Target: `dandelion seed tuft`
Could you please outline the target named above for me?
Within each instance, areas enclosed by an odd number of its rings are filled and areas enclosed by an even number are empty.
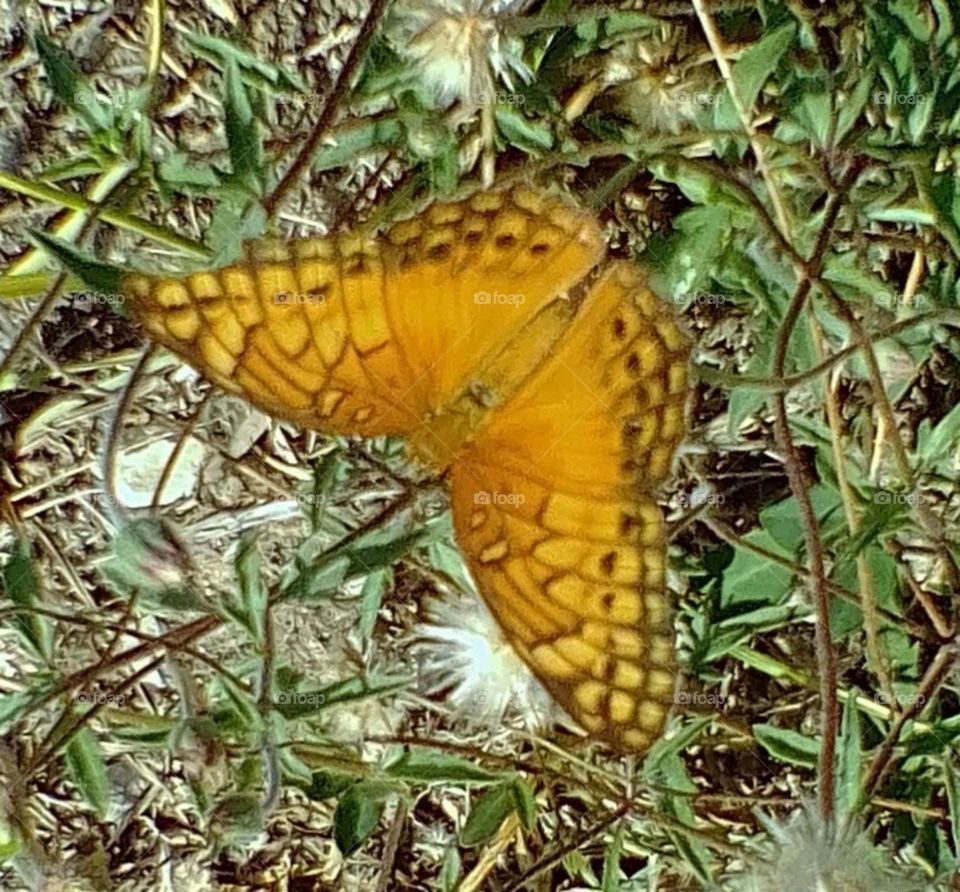
[[[821,892],[918,892],[925,887],[903,866],[893,862],[888,852],[877,846],[858,828],[839,836],[825,826],[815,806],[808,803],[779,823],[761,817],[772,837],[770,851],[735,888],[744,892],[780,892],[785,889]]]
[[[447,107],[457,100],[465,108],[474,109],[489,102],[496,93],[498,80],[510,90],[514,90],[514,75],[527,83],[533,75],[522,59],[523,42],[503,35],[497,18],[506,12],[515,12],[526,4],[526,0],[502,0],[498,2],[475,0],[403,0],[395,8],[388,23],[387,33],[396,51],[415,68],[418,78],[436,98],[440,107]]]
[[[497,725],[509,714],[517,714],[529,731],[541,730],[560,717],[560,711],[546,691],[503,636],[497,624],[478,597],[452,596],[432,600],[428,606],[429,623],[418,626],[416,649],[424,690],[429,695],[442,695],[460,718],[475,724]]]

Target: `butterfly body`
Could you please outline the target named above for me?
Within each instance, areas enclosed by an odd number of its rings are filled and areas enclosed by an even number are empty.
[[[347,435],[405,437],[416,457],[448,475],[456,536],[479,589],[512,645],[570,714],[590,732],[624,749],[643,750],[658,736],[673,698],[673,638],[665,586],[665,549],[660,512],[649,492],[665,476],[684,429],[687,348],[669,310],[654,297],[633,265],[618,261],[596,272],[604,247],[597,220],[564,200],[520,186],[433,207],[374,238],[349,235],[287,243],[251,243],[241,264],[171,280],[132,275],[124,283],[135,313],[153,336],[216,382],[275,416],[317,429]]]

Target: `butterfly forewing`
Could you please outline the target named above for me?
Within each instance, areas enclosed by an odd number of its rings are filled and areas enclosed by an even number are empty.
[[[603,253],[597,222],[565,201],[518,186],[507,192],[484,193],[462,202],[434,205],[417,217],[398,223],[377,239],[349,235],[287,243],[250,243],[244,261],[228,268],[166,280],[131,274],[124,283],[134,310],[152,336],[222,386],[242,394],[269,413],[330,432],[361,435],[408,434],[422,428],[445,402],[541,309],[584,276]]]

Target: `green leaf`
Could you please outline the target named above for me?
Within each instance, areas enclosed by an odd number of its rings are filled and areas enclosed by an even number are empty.
[[[519,817],[523,828],[531,832],[536,826],[537,805],[534,791],[528,783],[521,778],[515,778],[509,787],[513,797],[515,810]]]
[[[18,540],[15,549],[3,567],[2,576],[4,596],[15,606],[23,609],[14,614],[13,623],[20,638],[31,652],[44,662],[48,662],[51,657],[51,631],[47,619],[31,610],[36,606],[38,590],[32,555],[28,544],[22,540]]]
[[[173,152],[166,156],[157,164],[156,174],[161,186],[166,187],[168,191],[175,191],[205,195],[218,186],[221,181],[213,168],[198,164],[182,152]]]
[[[504,821],[515,809],[516,803],[510,784],[502,784],[484,793],[473,805],[460,835],[461,845],[468,848],[483,844],[495,835]]]
[[[109,298],[122,299],[121,282],[125,271],[101,262],[90,256],[79,251],[74,247],[41,231],[33,230],[29,234],[31,239],[43,250],[49,252],[51,256],[96,292]]]
[[[668,760],[677,758],[681,752],[698,740],[700,736],[713,722],[712,716],[695,717],[684,723],[679,732],[668,737],[661,737],[653,744],[643,763],[642,769],[644,777],[652,783],[665,780],[666,773],[673,769],[664,767]],[[679,789],[671,784],[666,784],[673,789]]]
[[[706,888],[713,888],[711,853],[698,837],[679,828],[669,828],[667,833],[685,862]],[[696,816],[689,801],[676,796],[669,796],[664,799],[661,807],[664,813],[673,818],[681,825],[686,825],[693,829]]]
[[[209,821],[212,835],[219,838],[229,845],[245,846],[250,844],[263,832],[265,816],[260,798],[256,793],[246,792],[231,793],[218,800],[211,810]]]
[[[960,774],[957,769],[951,762],[949,753],[943,764],[943,779],[951,818],[950,825],[952,843],[955,851],[960,851]]]
[[[860,792],[862,755],[861,750],[861,727],[859,711],[856,701],[857,690],[853,687],[844,708],[838,751],[837,782],[836,791],[838,816],[840,820],[845,820],[848,815],[853,815],[859,802]]]
[[[460,164],[458,147],[454,145],[444,153],[425,162],[428,178],[434,193],[443,196],[451,196],[455,191],[459,183],[460,173]]]
[[[372,635],[384,593],[392,587],[393,581],[393,573],[391,569],[381,568],[373,572],[365,579],[360,597],[360,632],[367,641]]]
[[[226,40],[209,34],[187,33],[186,38],[201,57],[206,59],[225,71],[232,64],[242,73],[245,81],[253,85],[297,92],[301,91],[306,87],[302,78],[297,72],[290,72],[263,59],[257,55],[233,44]]]
[[[254,118],[249,99],[243,84],[237,64],[233,59],[226,64],[224,84],[225,90],[224,100],[225,126],[232,172],[235,176],[258,175],[263,167],[262,151],[257,123]]]
[[[602,892],[620,892],[621,887],[620,880],[620,858],[622,847],[624,831],[623,824],[621,823],[605,849],[601,885]]]
[[[310,784],[304,787],[304,791],[308,797],[314,800],[330,799],[338,796],[352,784],[357,783],[357,778],[352,774],[328,770],[312,772]]]
[[[334,839],[342,855],[346,857],[360,847],[377,825],[383,812],[387,789],[381,784],[361,782],[353,785],[340,798],[334,814]]]
[[[816,767],[820,749],[820,742],[788,729],[784,729],[768,724],[754,724],[752,728],[755,739],[771,756],[785,762],[811,768]]]
[[[731,224],[731,213],[724,206],[699,206],[684,211],[673,220],[674,234],[664,239],[653,239],[645,256],[652,268],[651,287],[667,300],[678,302],[684,299],[689,300],[708,290],[712,282],[711,271],[729,236]]]
[[[531,154],[539,155],[544,150],[552,148],[554,140],[552,131],[546,126],[527,118],[519,111],[511,105],[498,104],[495,113],[496,122],[500,131],[508,143]]]
[[[66,747],[65,758],[71,779],[77,787],[84,799],[96,812],[101,819],[106,815],[111,789],[106,767],[99,744],[89,728],[81,728],[71,739]]]
[[[75,94],[81,83],[82,77],[80,70],[69,53],[54,45],[43,32],[37,31],[33,36],[35,46],[54,95],[62,102],[67,105],[72,106]]]
[[[767,558],[741,547],[736,547],[734,559],[724,573],[721,591],[721,605],[725,608],[738,604],[777,605],[787,596],[793,577],[791,570]],[[787,551],[765,530],[754,530],[743,537],[745,541],[771,552],[781,555],[792,560],[796,555]]]
[[[92,131],[104,130],[109,124],[109,119],[105,109],[84,81],[81,71],[69,53],[53,44],[45,34],[37,30],[33,35],[34,43],[54,95],[63,103],[78,113]]]
[[[460,882],[461,868],[461,861],[459,853],[455,845],[451,845],[446,848],[439,878],[442,892],[455,892]]]
[[[234,562],[239,585],[238,595],[231,597],[224,606],[225,612],[238,621],[249,634],[257,646],[261,646],[263,642],[263,627],[264,615],[267,608],[267,593],[261,577],[260,558],[252,538],[242,536]]]
[[[403,130],[399,121],[395,119],[374,121],[359,127],[350,129],[337,135],[335,144],[319,147],[313,157],[312,169],[317,172],[338,168],[355,162],[358,156],[376,149],[393,149],[402,142]]]
[[[759,92],[776,68],[782,56],[792,43],[795,35],[796,27],[794,23],[789,22],[774,30],[769,32],[760,40],[745,51],[732,69],[732,75],[742,102],[750,115]],[[717,107],[715,117],[715,126],[719,129],[735,129],[741,126],[734,104],[727,92]]]
[[[917,449],[921,461],[932,468],[936,467],[940,460],[947,456],[948,451],[956,451],[960,442],[960,404],[958,404],[932,428],[930,419],[923,419],[918,430],[917,443]]]
[[[759,519],[762,527],[785,552],[794,551],[803,538],[804,532],[798,503],[795,498],[790,497],[766,508],[760,514]],[[825,484],[818,484],[810,489],[808,494],[818,522],[823,524],[827,518],[838,510],[841,504],[839,492],[833,487]]]
[[[625,11],[610,10],[604,21],[604,35],[609,38],[630,31],[659,29],[662,25],[662,21],[655,17],[639,12],[629,10]]]
[[[502,782],[507,775],[503,772],[492,772],[458,756],[422,748],[412,748],[404,753],[384,770],[385,775],[400,779],[430,783],[461,783],[484,784]]]
[[[898,299],[897,291],[877,275],[862,268],[853,254],[838,255],[830,254],[825,261],[824,278],[839,286],[838,290],[842,295],[858,299],[866,298],[870,303],[888,307],[896,306]]]
[[[0,733],[5,734],[17,723],[21,720],[25,712],[36,699],[44,694],[44,689],[35,690],[0,694]]]
[[[123,525],[111,544],[113,555],[102,566],[103,575],[114,586],[126,593],[135,592],[146,594],[150,604],[159,608],[175,610],[207,610],[194,588],[184,583],[190,567],[188,555],[177,531],[169,522],[158,517],[143,516]]]
[[[870,98],[874,88],[874,79],[869,76],[863,76],[858,79],[849,94],[840,101],[837,116],[837,121],[835,137],[835,142],[840,143],[861,116]]]
[[[447,846],[446,850],[443,854],[443,867],[440,868],[440,889],[444,892],[455,892],[460,883],[460,875],[461,871],[460,856],[456,846]]]

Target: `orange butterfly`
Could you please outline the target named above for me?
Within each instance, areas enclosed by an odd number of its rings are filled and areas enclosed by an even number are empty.
[[[688,349],[670,310],[656,299],[632,264],[616,261],[593,275],[605,249],[596,219],[563,200],[522,186],[431,206],[421,216],[395,224],[379,237],[341,235],[284,243],[248,242],[245,260],[231,267],[174,279],[128,275],[122,289],[148,332],[215,382],[274,416],[335,434],[404,436],[417,456],[448,476],[458,544],[487,604],[515,649],[566,710],[591,733],[625,750],[644,750],[659,735],[674,695],[673,634],[665,583],[665,545],[660,510],[649,492],[666,474],[683,431]]]

